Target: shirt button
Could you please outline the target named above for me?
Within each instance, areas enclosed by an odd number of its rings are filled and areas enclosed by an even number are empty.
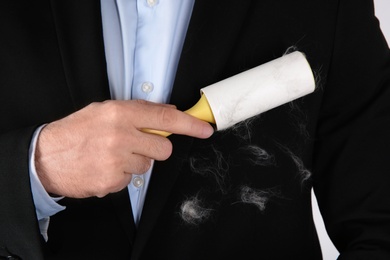
[[[146,0],[147,4],[149,7],[153,7],[157,5],[159,1],[160,0]]]
[[[138,188],[142,187],[144,183],[144,179],[143,178],[139,176],[135,176],[132,180],[133,185],[137,188]]]
[[[145,93],[149,93],[153,91],[154,87],[153,83],[149,82],[144,82],[141,87],[142,91]]]

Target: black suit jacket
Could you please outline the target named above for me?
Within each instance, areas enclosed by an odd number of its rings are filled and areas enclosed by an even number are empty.
[[[167,161],[156,163],[139,226],[135,228],[126,190],[100,199],[65,199],[60,202],[68,208],[51,218],[48,244],[40,236],[30,189],[28,170],[28,150],[32,134],[38,125],[61,118],[93,102],[109,99],[99,1],[56,0],[0,2],[0,127],[0,256],[12,255],[24,259],[159,259],[321,259],[321,252],[312,218],[310,188],[314,187],[329,234],[341,254],[340,259],[390,259],[390,169],[388,148],[390,144],[390,67],[389,50],[374,16],[372,0],[310,0],[196,1],[180,61],[171,100],[180,109],[189,108],[198,100],[200,88],[278,57],[292,46],[305,53],[317,77],[317,90],[313,94],[267,112],[233,129],[216,133],[209,140],[199,140],[183,136],[170,136],[174,148],[173,155]],[[183,203],[194,199],[208,214],[194,223],[187,223],[180,214]],[[249,188],[268,200],[264,208],[243,201],[242,193]]]

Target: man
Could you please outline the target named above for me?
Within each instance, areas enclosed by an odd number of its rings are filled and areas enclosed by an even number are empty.
[[[104,1],[53,1],[15,1],[1,4],[1,88],[0,183],[1,187],[0,254],[7,257],[30,259],[321,259],[321,253],[311,213],[310,188],[314,187],[329,234],[341,254],[340,259],[388,259],[390,245],[389,166],[386,153],[390,143],[390,106],[390,74],[389,51],[375,18],[371,1],[211,1],[197,0],[189,9],[190,18],[175,77],[170,103],[182,111],[194,104],[199,97],[200,88],[279,57],[292,45],[305,53],[318,79],[316,92],[289,105],[281,106],[225,132],[211,134],[210,126],[168,106],[138,101],[106,101],[115,97],[110,71],[109,39]],[[50,218],[40,218],[40,204],[36,203],[36,184],[31,169],[36,170],[38,182],[60,207]],[[148,169],[153,169],[144,202],[137,208],[133,197],[125,187],[144,183],[148,180],[133,181]],[[168,139],[142,132],[143,128],[165,130],[175,133]],[[144,4],[156,9],[157,1],[138,1],[138,7]],[[147,93],[154,85],[142,85]],[[142,209],[141,219],[135,211]]]

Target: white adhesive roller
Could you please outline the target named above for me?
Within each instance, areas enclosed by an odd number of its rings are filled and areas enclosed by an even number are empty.
[[[232,126],[237,123],[289,102],[313,92],[315,88],[315,82],[313,73],[308,62],[303,53],[296,51],[249,70],[226,79],[201,89],[201,98],[196,105],[185,112],[193,116],[216,125],[217,130],[222,130]],[[145,133],[146,132],[167,136],[171,133],[156,130],[144,129]]]
[[[234,76],[204,88],[200,90],[205,96],[209,104],[215,120],[217,130],[222,130],[232,126],[239,122],[286,103],[313,92],[315,88],[315,80],[311,68],[304,55],[300,52],[296,51]]]

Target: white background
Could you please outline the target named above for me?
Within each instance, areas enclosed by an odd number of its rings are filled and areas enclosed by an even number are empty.
[[[387,39],[387,42],[390,43],[390,0],[375,0],[374,3],[375,1],[376,14],[380,21],[381,27]]]
[[[338,252],[335,248],[327,235],[317,206],[316,205],[316,201],[313,195],[313,209],[314,219],[316,223],[317,230],[319,235],[322,249],[324,258],[324,260],[334,260],[339,256]],[[375,6],[376,15],[380,21],[381,28],[386,38],[388,43],[390,43],[390,0],[374,0]],[[356,0],[359,1],[361,0]]]

